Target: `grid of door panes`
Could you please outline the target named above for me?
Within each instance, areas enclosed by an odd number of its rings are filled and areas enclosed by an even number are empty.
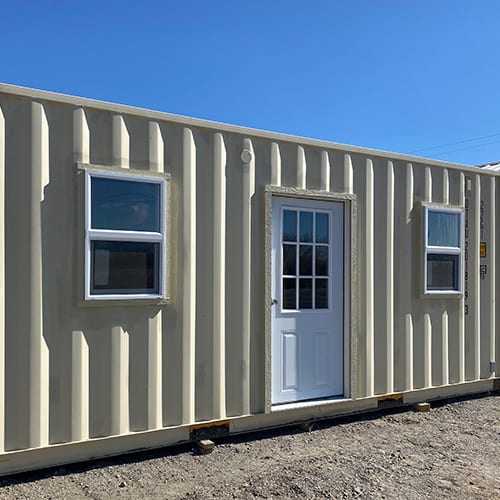
[[[310,309],[327,309],[329,305],[329,272],[330,240],[330,214],[324,211],[284,209],[282,213],[282,230],[281,239],[282,261],[282,309],[287,310]]]

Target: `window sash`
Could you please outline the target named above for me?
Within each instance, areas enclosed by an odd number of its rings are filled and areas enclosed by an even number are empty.
[[[432,291],[448,291],[455,292],[459,285],[458,283],[459,275],[458,271],[459,267],[459,254],[447,254],[427,253],[427,290]]]
[[[428,245],[438,247],[456,247],[460,246],[461,213],[454,210],[428,209],[426,218],[427,226],[426,236]],[[439,217],[432,223],[430,219],[436,219],[435,215]]]
[[[132,179],[126,179],[114,177],[91,176],[91,214],[90,227],[94,229],[115,230],[119,231],[160,232],[160,182],[145,182]]]
[[[158,294],[160,285],[158,272],[160,255],[160,242],[153,242],[109,241],[91,240],[91,260],[92,264],[91,285],[91,291],[93,295],[121,294],[125,295],[138,294]],[[99,258],[99,254],[106,259]]]

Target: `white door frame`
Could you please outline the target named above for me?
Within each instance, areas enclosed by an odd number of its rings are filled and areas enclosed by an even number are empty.
[[[265,274],[265,375],[265,412],[269,413],[278,408],[283,409],[295,405],[303,405],[324,404],[326,400],[321,400],[313,402],[294,403],[273,408],[272,401],[272,363],[271,356],[272,334],[272,210],[273,196],[304,199],[312,202],[317,201],[331,201],[344,203],[344,366],[344,395],[343,400],[356,398],[358,391],[357,385],[361,382],[354,379],[356,368],[352,361],[356,361],[357,342],[356,337],[358,319],[355,313],[357,301],[357,271],[356,260],[350,252],[357,250],[357,242],[356,233],[353,229],[356,225],[357,203],[355,194],[335,193],[316,190],[306,190],[277,186],[265,186],[265,225],[266,229],[265,246],[265,257],[266,261]]]

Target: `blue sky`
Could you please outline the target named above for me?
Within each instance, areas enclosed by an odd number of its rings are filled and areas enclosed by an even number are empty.
[[[0,81],[10,83],[286,133],[470,164],[500,161],[500,36],[498,32],[500,2],[493,0],[346,0],[158,1],[47,1],[0,0]]]

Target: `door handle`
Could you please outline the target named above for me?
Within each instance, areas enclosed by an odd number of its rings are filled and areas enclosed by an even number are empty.
[[[271,306],[276,305],[278,302],[278,300],[276,299],[272,299],[271,302]]]

